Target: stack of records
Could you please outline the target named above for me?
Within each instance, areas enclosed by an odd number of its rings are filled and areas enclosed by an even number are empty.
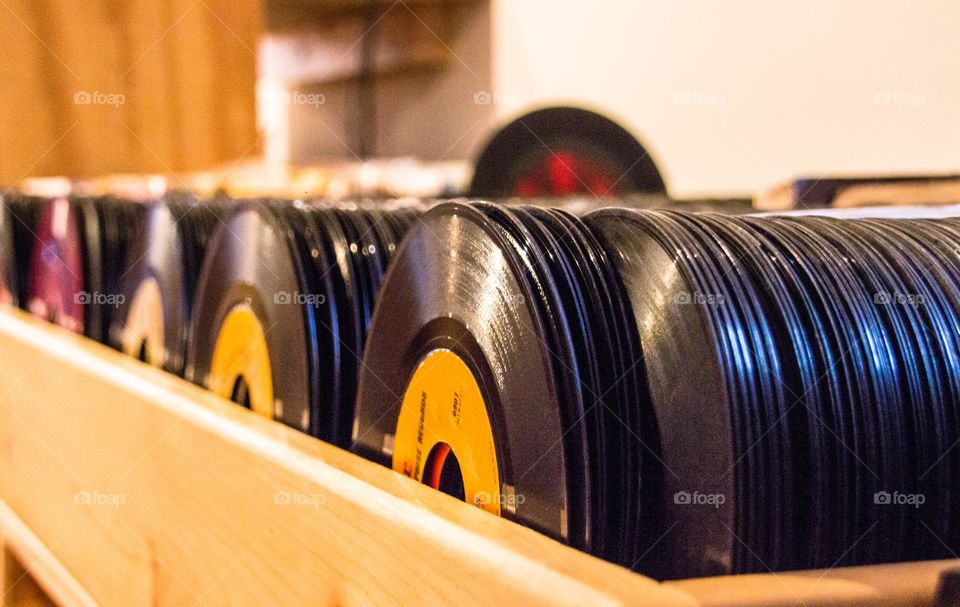
[[[402,236],[421,212],[414,206],[381,204],[374,208],[285,201],[253,201],[234,205],[210,243],[201,271],[192,320],[187,375],[192,381],[267,416],[338,445],[348,445],[352,421],[355,386],[370,317],[386,268]]]
[[[409,233],[384,284],[361,374],[354,435],[356,451],[421,481],[615,562],[661,578],[799,569],[946,557],[960,548],[960,519],[955,515],[960,483],[960,364],[960,220],[888,219],[848,221],[818,217],[778,218],[609,209],[578,218],[559,210],[452,204],[436,207]]]

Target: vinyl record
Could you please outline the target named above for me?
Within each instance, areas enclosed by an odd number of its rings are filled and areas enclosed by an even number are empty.
[[[310,422],[309,400],[309,338],[300,308],[286,299],[299,289],[295,260],[291,255],[287,228],[266,204],[240,203],[239,207],[228,214],[222,227],[216,231],[205,256],[192,317],[187,377],[196,383],[237,402],[264,416],[278,419],[295,428],[307,430]]]
[[[149,204],[136,234],[129,238],[128,263],[120,278],[120,306],[112,322],[111,342],[114,347],[146,362],[180,376],[184,373],[188,335],[197,282],[206,244],[219,222],[224,210],[223,204],[216,201],[201,202],[186,194],[174,194]]]
[[[492,512],[508,516],[563,540],[570,536],[567,515],[568,495],[559,404],[555,400],[553,369],[539,339],[541,318],[532,305],[536,294],[519,275],[524,266],[515,239],[473,207],[453,203],[435,208],[411,229],[398,252],[375,315],[361,373],[353,438],[356,451]]]
[[[658,558],[665,564],[661,577],[677,577],[678,563],[688,575],[709,575],[729,572],[733,566],[736,528],[744,526],[735,509],[735,497],[746,490],[746,479],[728,473],[745,450],[730,439],[748,422],[721,405],[732,397],[749,398],[735,378],[724,374],[724,364],[742,354],[733,345],[715,342],[710,324],[733,321],[732,312],[721,305],[730,294],[721,290],[717,271],[702,267],[683,271],[687,261],[705,254],[669,217],[657,222],[654,215],[610,210],[588,217],[588,222],[600,234],[616,263],[636,319],[649,393],[660,434],[660,459],[665,470],[662,487],[659,491],[665,534],[657,548]]]
[[[85,226],[85,242],[87,253],[87,274],[89,278],[88,297],[91,301],[86,314],[86,335],[102,343],[111,345],[110,330],[115,317],[125,302],[125,296],[121,289],[121,280],[130,272],[130,265],[136,259],[130,257],[130,252],[145,215],[146,204],[138,201],[108,197],[74,199],[74,203],[82,208],[89,223]],[[95,217],[98,229],[94,230],[90,225]]]
[[[85,225],[97,230],[96,221],[81,217],[81,211],[66,198],[60,197],[45,201],[37,221],[36,237],[32,254],[27,303],[27,309],[34,315],[83,335],[86,328],[85,315],[91,286],[97,285],[96,278],[86,276],[88,253],[85,249],[83,232]]]
[[[853,227],[866,245],[875,250],[893,278],[894,297],[906,303],[902,312],[905,328],[900,344],[906,352],[900,356],[910,362],[912,382],[900,382],[909,400],[903,421],[904,433],[912,443],[907,445],[910,455],[905,462],[904,490],[924,497],[929,501],[905,512],[904,535],[921,525],[926,525],[938,536],[950,538],[952,522],[949,490],[954,459],[950,457],[951,445],[946,442],[956,431],[956,411],[954,404],[960,401],[960,368],[957,359],[960,349],[957,317],[950,308],[950,299],[940,287],[936,276],[939,260],[896,230],[898,225],[881,222],[865,222]],[[935,558],[936,550],[925,544],[915,544],[910,557],[917,559]],[[941,504],[948,504],[948,508],[937,508]]]
[[[527,206],[563,210],[578,216],[606,208],[626,208],[650,210],[675,210],[700,213],[709,212],[740,215],[754,212],[751,199],[742,198],[720,198],[674,199],[665,193],[653,194],[633,193],[626,195],[603,198],[583,196],[573,196],[546,198],[529,198],[517,197],[498,199],[496,203],[511,206]]]
[[[374,214],[364,209],[302,202],[258,201],[241,204],[229,213],[213,238],[204,259],[192,319],[187,374],[193,381],[269,417],[338,445],[348,444],[357,375],[370,316],[391,246],[379,240]]]
[[[658,559],[666,565],[662,578],[823,567],[945,557],[956,543],[956,524],[950,521],[958,489],[949,447],[958,440],[955,354],[955,298],[947,271],[957,260],[903,235],[922,228],[906,219],[875,223],[816,218],[748,218],[607,210],[586,217],[615,260],[636,319],[650,394],[662,445],[664,517]],[[910,538],[930,537],[919,547]]]
[[[124,298],[119,291],[119,280],[125,271],[126,255],[134,232],[141,219],[143,207],[141,203],[104,197],[95,198],[75,196],[68,198],[53,198],[44,202],[38,221],[29,281],[28,308],[33,314],[105,344],[109,343],[109,328],[112,317]]]
[[[17,305],[19,287],[16,266],[15,244],[11,223],[16,220],[12,217],[7,201],[8,195],[0,197],[0,304]]]
[[[4,197],[4,204],[7,210],[8,225],[13,244],[13,276],[9,279],[11,284],[17,287],[12,293],[14,304],[26,310],[29,296],[30,273],[32,266],[32,257],[35,245],[39,216],[46,200],[40,198],[25,196],[16,192],[8,192]]]
[[[562,211],[449,202],[430,211],[413,226],[401,246],[381,292],[361,370],[354,436],[354,450],[395,470],[491,512],[516,520],[569,544],[616,561],[636,560],[650,545],[636,539],[646,511],[640,477],[654,485],[656,476],[640,443],[657,444],[643,411],[624,406],[644,382],[632,356],[638,351],[625,309],[618,306],[620,287],[597,242],[578,219]]]

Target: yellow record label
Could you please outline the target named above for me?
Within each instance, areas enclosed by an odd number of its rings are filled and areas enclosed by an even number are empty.
[[[159,285],[152,277],[141,282],[134,294],[131,301],[127,318],[121,336],[122,349],[127,354],[137,358],[144,353],[144,361],[151,365],[161,367],[165,361],[163,305]]]
[[[421,362],[414,373],[405,392],[397,424],[392,463],[393,469],[409,477],[436,487],[439,470],[431,469],[430,456],[436,449],[441,453],[440,464],[451,451],[460,464],[465,500],[497,515],[501,512],[500,481],[493,432],[485,403],[479,387],[471,371],[461,358],[449,350],[438,349],[429,353]]]
[[[261,323],[250,306],[246,304],[239,304],[230,311],[222,323],[214,349],[208,384],[209,389],[223,397],[230,399],[239,380],[243,379],[247,386],[251,410],[266,417],[272,418],[274,401],[271,367],[265,335]]]

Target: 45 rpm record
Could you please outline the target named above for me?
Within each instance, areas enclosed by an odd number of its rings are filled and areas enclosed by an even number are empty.
[[[118,282],[124,271],[126,255],[132,236],[141,217],[142,204],[110,198],[61,197],[46,200],[37,223],[36,239],[32,256],[28,300],[28,308],[33,314],[105,344],[109,342],[109,327],[112,316],[122,302]]]
[[[16,287],[11,292],[14,304],[26,310],[29,296],[30,275],[39,217],[45,203],[43,199],[23,195],[16,192],[8,192],[4,197],[4,203],[7,213],[7,226],[13,244],[11,263],[7,270],[12,270],[8,284]]]
[[[127,256],[129,263],[121,278],[121,305],[112,323],[111,342],[114,347],[146,362],[180,376],[184,373],[188,335],[197,282],[205,248],[223,213],[223,205],[217,201],[201,202],[187,194],[174,194],[149,204],[137,234],[131,239]]]
[[[282,201],[247,202],[228,214],[222,227],[217,230],[205,256],[192,317],[187,374],[193,381],[269,417],[338,445],[347,445],[353,416],[354,392],[369,319],[387,262],[409,219],[405,213],[388,221],[376,212],[353,207]]]
[[[571,514],[560,412],[555,396],[553,367],[537,335],[541,320],[529,304],[536,295],[520,277],[523,262],[512,238],[475,208],[458,204],[446,204],[428,213],[407,234],[381,292],[381,303],[375,313],[360,378],[354,434],[354,450],[418,480],[430,480],[438,488],[442,478],[455,476],[443,485],[461,487],[465,500],[564,540],[570,537],[569,518],[582,519],[584,507]]]
[[[0,304],[17,305],[18,295],[18,277],[16,269],[15,243],[12,228],[12,222],[16,220],[12,216],[6,200],[7,196],[2,196],[0,200]]]
[[[37,222],[36,238],[32,255],[27,308],[34,315],[78,333],[85,333],[85,305],[89,278],[85,274],[87,255],[83,243],[82,231],[84,223],[77,208],[65,197],[49,199],[44,205]]]
[[[310,339],[300,307],[291,303],[300,286],[294,259],[291,254],[287,228],[266,204],[240,203],[239,207],[226,215],[223,226],[215,232],[204,260],[191,323],[191,339],[188,356],[187,378],[262,415],[280,420],[293,427],[306,431],[310,427],[309,366]]]
[[[958,490],[950,446],[958,441],[957,373],[948,362],[955,351],[956,298],[950,291],[955,281],[944,272],[957,257],[903,237],[924,228],[907,220],[860,222],[818,218],[749,218],[608,210],[591,214],[586,220],[615,260],[635,316],[652,405],[661,442],[663,474],[661,538],[656,558],[666,566],[659,575],[669,577],[809,568],[945,557],[955,548],[957,527],[950,517]],[[915,538],[928,536],[933,540],[916,547]],[[939,229],[948,229],[949,222],[935,222]]]
[[[626,407],[644,382],[631,356],[637,351],[624,309],[617,306],[619,286],[598,244],[579,220],[563,211],[448,202],[427,213],[405,238],[385,283],[374,318],[361,372],[353,439],[355,450],[404,474],[496,514],[511,518],[570,544],[618,562],[634,560],[646,549],[643,541],[631,542],[646,515],[639,479],[648,462],[639,443],[656,443],[641,409]],[[651,470],[644,481],[653,482],[657,474]]]
[[[645,218],[652,223],[652,216],[612,210],[589,216],[587,220],[609,246],[615,259],[637,322],[649,392],[660,433],[660,457],[665,471],[662,489],[657,490],[662,502],[662,528],[666,533],[657,548],[657,556],[664,564],[660,577],[678,577],[678,569],[689,576],[712,575],[731,572],[735,544],[734,529],[737,524],[733,497],[744,490],[736,485],[737,477],[728,473],[739,455],[731,441],[737,420],[723,404],[731,401],[733,388],[724,378],[724,361],[736,354],[719,346],[712,337],[713,330],[700,302],[721,301],[728,295],[720,290],[716,272],[704,270],[684,272],[682,262],[671,254],[689,247],[687,255],[704,255],[691,241],[672,236],[665,228],[662,241],[646,231]]]
[[[136,260],[130,256],[132,246],[144,218],[147,206],[143,202],[106,196],[95,198],[78,198],[73,201],[83,209],[85,220],[85,241],[87,253],[88,298],[93,300],[87,308],[86,335],[104,344],[112,345],[110,331],[115,317],[126,301],[121,282],[130,270],[128,263]],[[94,220],[99,228],[95,231],[90,225]]]

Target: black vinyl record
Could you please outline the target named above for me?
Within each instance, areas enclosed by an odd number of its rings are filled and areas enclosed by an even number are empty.
[[[619,305],[621,287],[597,240],[576,217],[558,209],[509,208],[487,204],[446,203],[429,212],[410,230],[387,277],[375,315],[361,372],[353,449],[400,472],[490,511],[519,521],[570,544],[618,562],[637,561],[650,545],[636,540],[653,503],[641,492],[641,481],[656,484],[657,472],[644,448],[658,449],[644,410],[626,406],[643,387],[642,368],[634,363],[638,348],[631,319]]]
[[[53,198],[43,201],[36,225],[36,236],[31,257],[27,307],[34,314],[105,344],[109,344],[109,329],[112,317],[123,301],[118,282],[126,270],[125,261],[132,237],[142,216],[143,204],[107,197],[88,197]]]
[[[4,195],[4,205],[7,211],[7,224],[13,243],[12,262],[13,275],[9,279],[9,284],[17,286],[13,292],[13,303],[26,310],[27,304],[30,280],[29,276],[32,264],[32,257],[35,245],[39,217],[44,203],[43,199],[26,196],[16,192],[9,192]]]
[[[187,378],[225,397],[236,401],[262,415],[280,420],[290,426],[306,431],[310,426],[309,358],[310,337],[306,331],[302,310],[291,302],[299,287],[296,264],[290,250],[288,228],[266,204],[238,203],[238,207],[229,212],[210,243],[201,272],[191,324],[191,339],[188,353]]]
[[[685,260],[703,253],[692,244],[672,235],[667,223],[657,234],[654,216],[609,210],[587,218],[612,252],[637,324],[649,394],[659,430],[663,485],[658,491],[663,519],[659,526],[666,533],[656,550],[656,559],[662,562],[661,577],[676,577],[679,563],[689,575],[714,575],[731,571],[736,547],[735,530],[738,525],[735,498],[746,489],[730,471],[743,450],[731,441],[738,420],[724,404],[736,397],[733,384],[724,376],[724,364],[737,354],[714,339],[714,324],[730,318],[721,315],[726,296],[706,268],[684,271]]]
[[[10,194],[0,197],[0,304],[18,305],[19,293],[19,278],[16,269],[17,264],[15,250],[15,243],[12,224],[16,220],[12,215],[7,199]]]
[[[946,268],[957,263],[895,231],[916,233],[919,224],[905,220],[866,222],[818,218],[746,218],[606,210],[587,217],[615,260],[637,320],[652,405],[662,441],[664,532],[659,546],[664,577],[825,567],[944,557],[957,540],[950,517],[957,490],[949,446],[957,441],[957,374],[950,361],[956,342]],[[931,539],[917,547],[911,540],[922,533]]]
[[[86,335],[104,344],[111,344],[110,328],[116,314],[125,301],[120,282],[129,270],[128,259],[134,237],[143,218],[145,203],[106,196],[94,198],[75,198],[72,202],[82,209],[83,225],[85,242],[89,303],[86,316]]]
[[[546,330],[534,299],[541,295],[523,277],[526,270],[532,275],[516,239],[474,207],[448,203],[432,210],[410,229],[395,258],[374,317],[360,378],[354,434],[354,449],[368,457],[439,488],[449,461],[459,465],[465,477],[444,485],[461,491],[466,500],[562,539],[571,537],[570,518],[577,522],[582,545],[583,495],[569,497],[561,414],[556,397],[555,370],[539,336]],[[414,413],[400,418],[405,406]],[[445,417],[455,410],[452,424]],[[433,429],[428,417],[440,427]]]
[[[127,263],[119,278],[121,299],[111,327],[111,345],[117,349],[180,376],[184,374],[188,334],[196,287],[206,243],[219,223],[224,209],[223,203],[215,200],[202,202],[186,194],[174,194],[146,205],[144,219],[136,227],[136,233],[126,237],[130,244],[126,253]]]
[[[196,383],[243,404],[264,415],[338,445],[348,445],[352,421],[355,387],[370,316],[393,242],[383,242],[379,235],[386,228],[384,216],[363,208],[296,201],[253,201],[240,204],[225,216],[224,224],[216,231],[204,259],[192,317],[187,376]],[[391,214],[390,204],[381,213]],[[400,238],[383,234],[388,240]]]

